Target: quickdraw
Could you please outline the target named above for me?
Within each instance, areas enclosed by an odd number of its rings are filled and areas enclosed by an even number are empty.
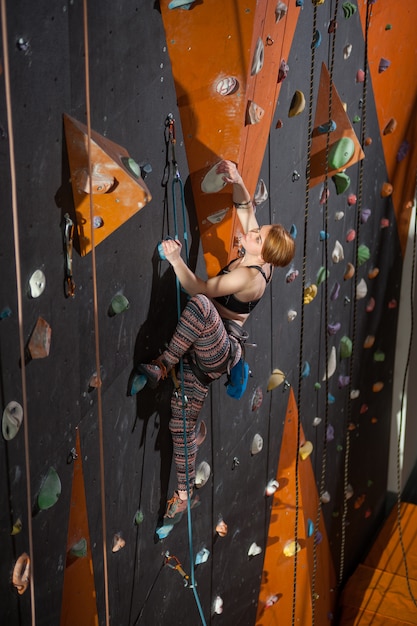
[[[176,193],[175,186],[178,185],[180,190],[181,205],[182,209],[183,229],[183,234],[185,254],[187,265],[189,261],[188,240],[188,234],[186,226],[186,216],[185,203],[184,186],[180,174],[175,152],[176,142],[175,120],[172,113],[168,113],[165,123],[167,131],[167,143],[170,143],[172,157],[171,159],[174,170],[174,174],[172,182],[173,217],[174,223],[175,238],[178,239],[178,225],[177,214]]]
[[[64,241],[65,263],[65,293],[66,297],[75,297],[75,283],[73,279],[72,270],[73,235],[74,231],[74,226],[73,222],[70,218],[68,212],[64,216],[65,223],[64,228]]]
[[[183,569],[181,564],[177,557],[173,555],[170,555],[168,551],[165,554],[165,558],[164,565],[166,565],[172,569],[178,571],[183,578],[185,587],[191,587],[190,582],[190,578]]]

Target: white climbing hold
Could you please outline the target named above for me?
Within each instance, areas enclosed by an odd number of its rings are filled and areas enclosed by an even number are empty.
[[[268,190],[265,183],[262,178],[260,179],[257,185],[257,186],[254,197],[254,204],[257,206],[264,202],[268,199]]]
[[[280,0],[277,4],[275,10],[275,20],[276,24],[278,22],[286,16],[287,12],[288,9],[286,4]]]
[[[278,369],[274,369],[271,375],[270,376],[267,386],[267,391],[270,391],[283,383],[285,379],[285,375],[282,371]]]
[[[210,477],[211,471],[210,465],[206,461],[202,461],[199,465],[196,470],[195,483],[195,488],[200,488],[204,486],[208,481]]]
[[[252,63],[251,70],[251,76],[255,75],[259,73],[263,66],[264,60],[264,45],[262,39],[259,37],[256,44]]]
[[[219,162],[212,166],[209,170],[204,177],[201,184],[201,188],[204,193],[216,193],[225,187],[227,183],[224,180],[224,173],[217,173],[217,169],[219,165]]]
[[[36,298],[40,296],[44,292],[46,285],[46,279],[44,274],[42,270],[38,269],[32,274],[29,280],[29,289],[31,298]]]
[[[220,615],[223,611],[223,600],[220,596],[216,596],[213,603],[213,612],[214,614],[218,614]]]
[[[350,398],[353,400],[358,398],[360,394],[360,390],[356,389],[353,389],[350,394]]]
[[[327,491],[324,491],[320,497],[321,502],[324,504],[329,503],[331,499],[330,493]]]
[[[313,421],[313,426],[316,427],[322,422],[322,418],[318,417],[315,417]]]
[[[210,552],[207,548],[203,547],[196,555],[195,560],[195,565],[199,565],[206,562],[210,556]]]
[[[344,47],[343,52],[343,56],[346,61],[350,56],[352,51],[352,44],[348,44]]]
[[[287,314],[287,316],[288,322],[292,322],[297,316],[297,312],[294,310],[290,309]]]
[[[362,278],[358,284],[357,283],[356,294],[356,298],[357,300],[362,299],[366,297],[368,288],[367,287],[366,281]]]
[[[344,259],[344,252],[343,247],[340,242],[337,239],[332,253],[332,259],[334,263],[338,263],[342,260]]]
[[[248,550],[248,556],[251,557],[256,556],[262,553],[262,548],[259,546],[254,542],[250,545],[250,546]]]
[[[265,489],[265,495],[269,496],[274,494],[279,487],[279,484],[277,480],[273,479],[271,479],[268,483]]]
[[[337,211],[335,214],[335,220],[338,221],[342,220],[344,216],[344,212],[342,211]]]
[[[324,381],[329,378],[335,373],[337,365],[336,349],[335,346],[332,346],[328,361],[327,367],[327,371],[323,376],[322,380]]]
[[[263,446],[263,439],[261,435],[257,433],[257,434],[254,435],[251,445],[251,454],[254,455],[258,454],[262,450]]]

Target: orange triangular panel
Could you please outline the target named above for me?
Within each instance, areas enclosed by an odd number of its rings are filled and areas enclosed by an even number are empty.
[[[314,126],[312,139],[310,169],[310,186],[312,187],[325,179],[326,175],[330,176],[349,167],[364,158],[364,153],[357,138],[350,121],[345,111],[343,104],[333,83],[332,84],[332,91],[330,92],[330,77],[326,66],[323,62],[321,71]],[[348,137],[354,142],[354,151],[353,155],[347,164],[337,169],[331,169],[326,163],[326,147],[329,151],[342,137]],[[317,128],[329,122],[329,104],[330,94],[332,98],[331,112],[330,119],[336,123],[336,129],[328,134],[319,132]],[[326,145],[329,137],[329,146]]]
[[[317,624],[326,624],[333,609],[333,592],[335,580],[325,526],[320,518],[319,529],[322,539],[316,546],[317,572],[314,589],[312,588],[314,535],[309,536],[308,527],[308,520],[316,521],[318,506],[318,498],[314,474],[312,468],[310,458],[298,462],[298,478],[296,475],[296,461],[298,437],[298,413],[293,391],[290,389],[277,475],[277,480],[280,486],[274,495],[261,585],[258,603],[257,626],[273,626],[277,624],[290,624],[292,620],[294,571],[294,556],[285,556],[285,551],[289,544],[294,541],[296,505],[296,480],[298,479],[298,543],[300,547],[297,557],[297,572],[295,614],[295,623],[312,624],[312,597],[314,592],[315,600],[315,616]],[[303,431],[300,426],[300,441],[304,441]]]
[[[74,468],[67,542],[66,563],[64,579],[60,626],[72,626],[79,624],[85,626],[98,626],[98,620],[95,588],[86,502],[79,432],[77,429],[76,444],[76,457],[73,463]],[[81,542],[86,542],[86,552],[85,556],[76,555],[74,548]]]
[[[151,195],[139,172],[139,168],[124,148],[93,131],[91,133],[90,151],[91,157],[91,178],[88,163],[88,154],[89,144],[86,125],[65,114],[64,122],[71,177],[72,187],[76,216],[79,253],[84,256],[91,251],[91,223],[90,198],[93,198],[94,243],[98,245],[151,200]],[[129,161],[134,169],[128,167]]]

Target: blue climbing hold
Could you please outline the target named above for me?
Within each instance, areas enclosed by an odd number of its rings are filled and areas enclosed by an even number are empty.
[[[335,131],[337,127],[336,123],[332,120],[330,120],[330,121],[324,124],[318,126],[318,131],[320,134],[329,133]]]
[[[308,518],[307,523],[307,536],[310,537],[313,535],[314,531],[314,524],[312,520]]]
[[[194,2],[196,0],[173,0],[168,4],[168,9],[183,8],[181,9],[189,10]]]
[[[315,30],[313,37],[312,46],[312,47],[317,48],[318,48],[321,43],[322,38],[319,30]]]
[[[290,229],[290,233],[291,237],[295,240],[297,236],[297,228],[295,224],[292,224]]]
[[[174,525],[172,524],[168,524],[159,527],[155,530],[156,534],[160,540],[165,539],[170,533],[174,527]]]

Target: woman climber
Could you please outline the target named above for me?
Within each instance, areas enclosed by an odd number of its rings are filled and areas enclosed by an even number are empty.
[[[167,504],[165,517],[171,519],[186,510],[188,497],[192,497],[195,478],[195,465],[197,452],[196,425],[200,411],[207,396],[210,383],[231,369],[241,359],[242,345],[248,336],[242,327],[251,312],[261,298],[271,278],[273,266],[285,266],[291,262],[295,251],[294,240],[280,224],[259,226],[255,216],[254,205],[235,164],[225,160],[218,164],[217,171],[225,182],[233,185],[233,200],[243,231],[240,240],[241,250],[240,255],[219,272],[217,276],[204,280],[195,275],[183,260],[181,254],[181,242],[169,239],[162,242],[163,253],[171,265],[183,289],[191,296],[182,313],[167,349],[153,363],[136,365],[135,371],[145,375],[150,386],[154,389],[183,356],[183,392],[187,399],[183,406],[182,398],[174,391],[171,401],[172,414],[169,426],[173,442],[173,451],[179,487]],[[186,452],[184,442],[184,410],[186,426]],[[188,487],[186,477],[186,462],[188,462]]]

